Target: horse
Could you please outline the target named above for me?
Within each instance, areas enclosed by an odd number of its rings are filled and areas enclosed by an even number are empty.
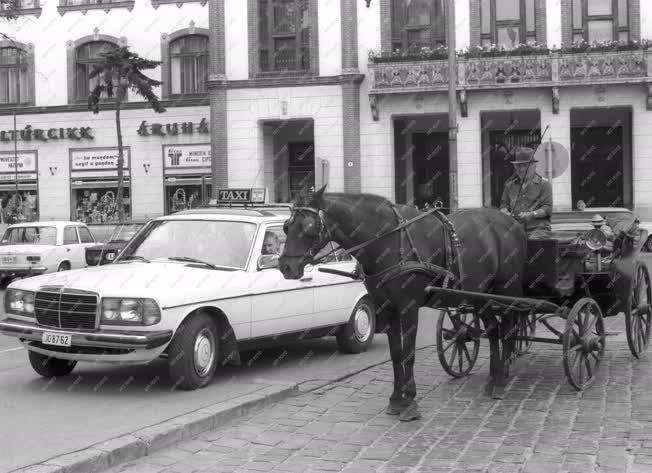
[[[418,310],[428,302],[425,287],[434,283],[442,284],[442,271],[450,276],[453,263],[449,253],[451,233],[460,243],[454,258],[459,264],[458,284],[464,290],[520,297],[523,292],[523,272],[526,256],[526,235],[521,223],[496,209],[485,208],[459,210],[446,217],[436,209],[423,212],[412,206],[394,204],[381,196],[369,194],[324,193],[325,186],[310,195],[297,198],[284,228],[287,238],[279,259],[279,269],[286,279],[301,279],[306,264],[316,264],[315,256],[331,240],[354,257],[361,267],[364,283],[376,309],[378,323],[376,332],[387,332],[394,377],[393,390],[385,413],[398,416],[401,421],[419,420],[414,371]],[[490,345],[490,372],[484,392],[494,398],[502,398],[507,382],[509,362],[514,352],[514,341],[507,336],[515,326],[513,318],[504,316],[500,309],[477,305],[473,307],[481,317]]]

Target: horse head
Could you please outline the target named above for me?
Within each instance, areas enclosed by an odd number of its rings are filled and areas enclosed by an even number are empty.
[[[323,219],[322,208],[325,185],[322,188],[309,195],[301,194],[295,201],[290,217],[284,224],[284,231],[286,235],[286,241],[279,259],[279,268],[286,279],[299,279],[303,276],[305,266],[311,263],[316,255],[328,242],[330,238]]]

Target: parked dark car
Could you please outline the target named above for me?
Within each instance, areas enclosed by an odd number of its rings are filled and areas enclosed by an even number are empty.
[[[90,228],[97,241],[104,243],[104,245],[87,248],[85,257],[88,266],[104,265],[112,262],[115,258],[137,232],[145,225],[145,221],[132,222],[134,221],[121,224],[105,224],[89,225]]]

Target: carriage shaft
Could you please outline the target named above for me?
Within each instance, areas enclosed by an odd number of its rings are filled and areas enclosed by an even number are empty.
[[[547,300],[521,297],[514,297],[492,294],[467,291],[431,286],[427,286],[424,291],[429,294],[437,294],[455,296],[459,299],[469,302],[469,300],[489,302],[500,302],[515,306],[518,305],[527,305],[532,311],[542,313],[557,313],[562,307]],[[518,309],[516,306],[514,309]]]

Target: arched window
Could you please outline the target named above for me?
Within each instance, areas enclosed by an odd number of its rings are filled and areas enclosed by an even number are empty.
[[[170,90],[172,95],[200,94],[206,92],[206,83],[208,72],[208,37],[203,35],[185,35],[171,42],[169,51],[170,57]]]
[[[99,82],[99,77],[91,78],[90,77],[94,65],[98,64],[103,59],[100,54],[111,50],[119,46],[115,44],[107,41],[91,41],[79,45],[75,50],[75,97],[77,101],[83,101],[87,100],[90,92]]]
[[[31,95],[30,93],[27,54],[21,49],[14,47],[2,47],[0,50],[0,104],[25,104],[30,102]]]

